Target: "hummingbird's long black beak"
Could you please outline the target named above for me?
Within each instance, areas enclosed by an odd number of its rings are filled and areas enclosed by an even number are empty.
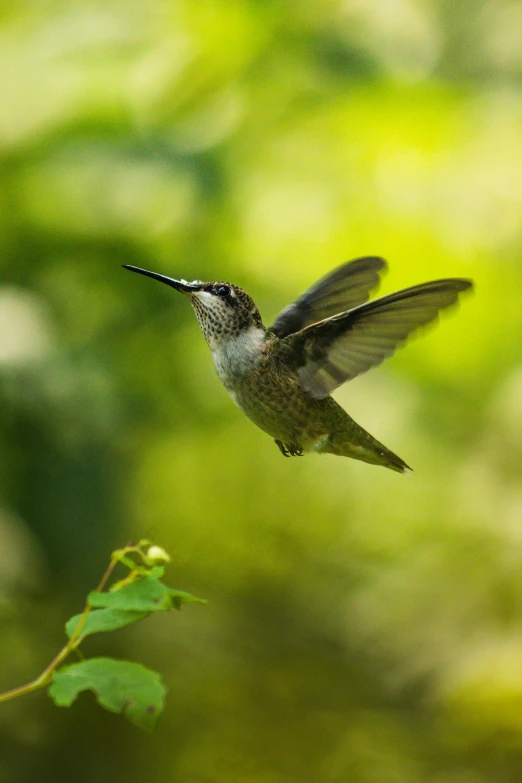
[[[193,293],[201,290],[201,285],[198,283],[190,283],[181,280],[177,280],[161,274],[149,271],[130,265],[123,265],[123,268],[149,277],[164,283],[172,287],[181,292],[188,293]]]

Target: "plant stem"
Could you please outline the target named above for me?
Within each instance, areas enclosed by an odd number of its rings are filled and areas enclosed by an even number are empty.
[[[0,694],[0,703],[5,702],[44,687],[51,681],[53,673],[58,666],[78,647],[82,640],[81,633],[92,607],[87,604],[84,609],[82,616],[74,632],[67,643],[36,679],[24,685],[15,688]],[[97,587],[95,592],[101,592],[104,588],[114,569],[117,563],[121,561],[122,557],[113,558],[112,557],[110,562]],[[126,548],[123,552],[127,552],[128,548]]]

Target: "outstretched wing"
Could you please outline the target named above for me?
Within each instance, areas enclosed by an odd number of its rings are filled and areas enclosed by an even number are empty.
[[[350,311],[332,317],[307,327],[296,334],[291,334],[282,342],[295,358],[301,386],[316,398],[325,397],[341,384],[379,364],[390,355],[418,328],[436,319],[439,311],[457,302],[459,293],[472,287],[471,281],[463,279],[446,279],[426,283],[406,289],[361,305]]]
[[[309,325],[351,309],[367,301],[370,293],[379,283],[379,274],[386,266],[386,261],[377,257],[364,257],[346,263],[324,277],[307,290],[294,302],[283,309],[270,329],[277,337],[282,338],[299,331]]]

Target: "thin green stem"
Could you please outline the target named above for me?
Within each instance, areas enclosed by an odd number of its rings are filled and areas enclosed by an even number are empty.
[[[44,687],[50,683],[54,671],[71,653],[77,649],[82,640],[81,633],[91,609],[88,603],[85,607],[79,622],[73,633],[67,643],[37,678],[26,684],[0,694],[0,703],[5,702]],[[96,589],[96,592],[101,592],[107,583],[117,563],[123,561],[126,553],[129,551],[135,551],[135,547],[129,546],[123,550],[119,550],[117,556],[112,558]]]

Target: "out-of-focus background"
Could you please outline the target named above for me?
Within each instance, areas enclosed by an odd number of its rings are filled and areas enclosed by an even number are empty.
[[[98,580],[112,548],[145,536],[171,551],[170,584],[210,600],[86,644],[86,653],[129,657],[161,671],[169,688],[168,705],[152,737],[98,708],[87,694],[70,710],[59,710],[40,692],[0,708],[0,783],[146,781],[150,783],[517,783],[522,774],[522,8],[516,0],[415,0],[132,2],[40,2],[1,3],[0,58],[0,688],[14,687],[37,675],[63,643],[63,623]],[[329,455],[289,460],[231,404],[217,377],[188,302],[167,287],[121,270],[123,262],[188,279],[229,279],[248,290],[269,324],[281,307],[335,265],[364,254],[383,255],[391,264],[381,292],[445,276],[473,277],[477,293],[432,331],[374,371],[341,388],[335,396],[355,419],[415,468],[410,477]]]

